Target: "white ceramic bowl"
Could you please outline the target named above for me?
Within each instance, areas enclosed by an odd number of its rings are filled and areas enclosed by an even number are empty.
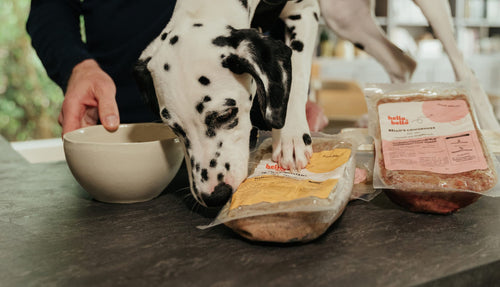
[[[129,203],[146,201],[155,198],[166,188],[178,171],[184,158],[184,152],[183,145],[167,125],[156,123],[145,123],[143,124],[121,124],[116,132],[108,132],[100,125],[85,128],[66,133],[63,138],[64,150],[68,165],[74,177],[83,188],[97,200],[104,202],[117,203]]]

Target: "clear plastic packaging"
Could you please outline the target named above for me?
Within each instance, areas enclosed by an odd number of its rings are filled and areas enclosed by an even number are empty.
[[[380,188],[389,191],[389,197],[398,203],[416,211],[425,211],[441,213],[448,213],[473,202],[481,195],[500,196],[497,177],[498,162],[491,153],[478,126],[469,96],[469,92],[465,83],[414,83],[410,84],[371,84],[364,87],[369,113],[369,134],[373,137],[375,146],[375,159],[373,183],[374,188]],[[436,207],[453,201],[458,202],[455,209]],[[420,207],[410,206],[421,203]]]
[[[360,136],[352,135],[337,135],[315,134],[313,138],[313,156],[309,165],[300,171],[283,170],[270,160],[271,146],[271,138],[264,140],[251,155],[248,179],[242,184],[234,194],[232,200],[226,204],[212,223],[206,226],[198,227],[203,229],[222,224],[226,225],[244,237],[252,240],[274,242],[303,242],[312,240],[323,234],[326,230],[342,213],[350,199],[352,191],[356,165],[355,156]]]

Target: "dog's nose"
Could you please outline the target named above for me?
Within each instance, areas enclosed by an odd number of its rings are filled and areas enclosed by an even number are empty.
[[[214,189],[214,191],[209,195],[202,195],[203,199],[203,200],[207,206],[211,206],[213,207],[217,206],[221,206],[224,204],[231,198],[233,190],[231,186],[225,183],[219,183]]]

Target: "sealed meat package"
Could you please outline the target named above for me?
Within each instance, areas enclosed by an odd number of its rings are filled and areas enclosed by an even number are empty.
[[[369,133],[374,138],[375,148],[374,188],[383,188],[388,197],[396,203],[413,211],[445,214],[453,212],[474,202],[483,194],[494,195],[497,191],[493,189],[497,184],[496,160],[492,157],[478,127],[466,87],[461,83],[424,83],[426,84],[376,85],[368,85],[365,89],[370,118]]]
[[[283,170],[271,158],[271,139],[264,141],[251,156],[250,176],[238,187],[230,202],[224,206],[213,223],[199,228],[206,228],[220,224],[224,224],[245,238],[256,241],[277,242],[305,242],[313,240],[325,232],[342,213],[350,199],[354,180],[356,143],[342,135],[330,136],[325,135],[321,137],[313,137],[313,154],[308,165],[300,171]]]

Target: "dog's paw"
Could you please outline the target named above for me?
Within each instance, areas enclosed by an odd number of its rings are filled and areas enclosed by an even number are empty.
[[[285,169],[295,170],[299,170],[306,167],[312,155],[312,140],[309,132],[306,128],[305,132],[297,133],[295,130],[294,133],[289,133],[283,130],[273,130],[273,150],[272,159],[279,164],[279,166]]]

